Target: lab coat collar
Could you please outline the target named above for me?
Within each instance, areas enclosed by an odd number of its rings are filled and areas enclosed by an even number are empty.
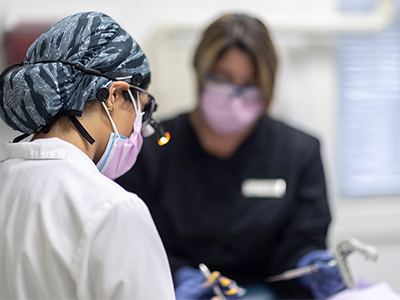
[[[66,160],[88,165],[89,168],[93,168],[98,171],[96,166],[92,160],[82,151],[74,145],[58,138],[47,138],[43,139],[38,139],[30,142],[8,143],[3,144],[0,154],[0,162],[13,158],[29,159],[56,160]]]

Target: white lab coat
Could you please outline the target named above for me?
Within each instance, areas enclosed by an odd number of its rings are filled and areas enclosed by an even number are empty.
[[[57,138],[52,138],[14,144],[8,143],[3,146],[0,156],[0,299],[26,298],[52,299],[175,299],[172,280],[165,251],[147,207],[137,195],[127,192],[114,182],[101,174],[86,154],[73,145]]]

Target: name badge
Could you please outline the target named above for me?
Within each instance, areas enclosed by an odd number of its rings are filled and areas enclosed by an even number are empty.
[[[251,198],[281,198],[285,196],[286,190],[286,181],[283,179],[246,179],[242,184],[242,192],[243,196]]]

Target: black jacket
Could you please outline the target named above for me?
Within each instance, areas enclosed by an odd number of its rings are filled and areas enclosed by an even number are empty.
[[[230,159],[222,160],[214,157],[203,151],[195,133],[189,122],[188,115],[183,115],[163,123],[165,129],[171,133],[171,141],[163,147],[158,146],[154,137],[146,139],[143,148],[133,169],[116,181],[127,189],[137,193],[148,205],[166,248],[170,261],[172,273],[185,264],[196,268],[202,261],[212,270],[216,270],[241,284],[264,283],[265,277],[278,274],[287,269],[294,268],[299,258],[311,250],[324,249],[327,230],[331,219],[327,199],[325,182],[318,140],[295,129],[266,117],[261,120],[253,132]],[[242,195],[242,183],[248,178],[257,179],[274,179],[283,178],[286,182],[286,195],[282,198],[247,198]],[[311,294],[299,287],[296,279],[291,281],[274,284],[276,288],[290,291],[289,297],[308,298]]]

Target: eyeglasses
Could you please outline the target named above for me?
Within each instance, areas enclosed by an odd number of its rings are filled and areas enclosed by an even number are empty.
[[[145,123],[147,122],[152,118],[152,114],[157,110],[157,105],[155,102],[154,98],[150,98],[146,105],[144,106],[143,111],[144,112],[142,121]]]
[[[236,84],[230,80],[220,76],[210,72],[206,74],[205,79],[209,81],[211,81],[218,84],[228,85],[235,86],[239,88],[245,88],[250,87],[254,88],[259,86],[256,84],[250,84],[240,85],[240,86]]]
[[[136,92],[145,94],[149,97],[148,101],[144,107],[142,111],[144,112],[142,119],[143,124],[147,124],[150,119],[152,118],[152,114],[156,111],[158,106],[157,105],[154,96],[143,88],[139,88],[138,85],[141,84],[142,80],[142,75],[139,73],[135,73],[135,74],[131,76],[121,77],[116,77],[114,81],[117,80],[125,80],[130,79],[130,84],[129,84],[131,92],[135,99],[135,100],[140,101],[139,96],[135,97],[137,93],[134,92]]]
[[[162,146],[168,143],[170,139],[170,133],[165,131],[160,122],[153,119],[152,115],[157,109],[157,105],[154,96],[150,93],[144,89],[137,87],[142,81],[142,75],[139,73],[135,73],[134,75],[125,77],[119,77],[114,79],[118,80],[122,80],[131,79],[131,83],[129,84],[131,92],[137,92],[142,93],[147,95],[149,99],[143,109],[144,113],[142,117],[142,134],[145,138],[151,135],[155,132],[157,137],[157,141],[160,146]],[[139,95],[137,101],[140,101],[140,96]],[[133,96],[136,93],[132,93]]]

